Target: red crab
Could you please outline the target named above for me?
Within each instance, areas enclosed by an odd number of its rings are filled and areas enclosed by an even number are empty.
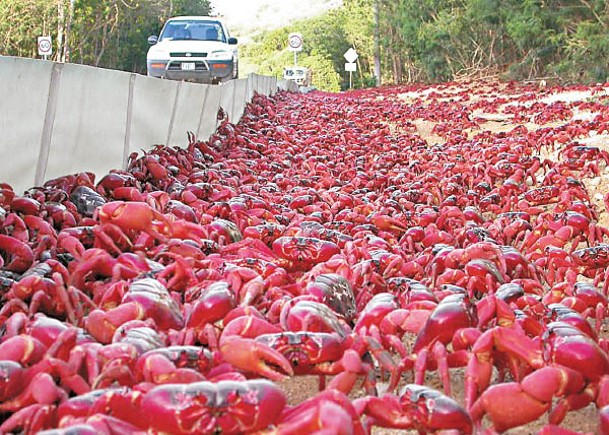
[[[372,361],[365,357],[369,350],[385,370],[395,373],[396,367],[389,354],[385,352],[378,343],[352,335],[343,338],[336,333],[332,333],[301,331],[295,332],[288,331],[279,333],[261,335],[256,338],[256,342],[262,343],[281,353],[291,365],[295,375],[307,374],[320,376],[319,381],[320,390],[325,389],[325,375],[335,375],[327,387],[331,389],[337,389],[347,394],[353,389],[358,376],[365,376],[364,386],[370,394],[375,394],[375,375]]]
[[[237,381],[222,381],[215,383],[205,381],[188,384],[166,384],[152,389],[142,397],[139,411],[133,417],[139,427],[156,431],[178,434],[201,433],[210,433],[220,431],[224,434],[233,434],[263,430],[279,423],[281,414],[286,404],[286,398],[283,392],[270,381],[263,380]]]
[[[456,336],[456,332],[460,329],[475,326],[478,320],[475,308],[470,302],[468,296],[463,293],[457,293],[443,298],[437,306],[431,313],[417,336],[412,348],[412,354],[403,359],[400,369],[405,370],[414,369],[415,383],[423,384],[425,372],[428,368],[437,367],[444,386],[445,394],[450,395],[449,366],[466,365],[466,359],[462,352],[447,352],[446,347]]]
[[[380,397],[369,396],[355,400],[354,405],[359,415],[366,416],[366,427],[377,426],[407,430],[416,430],[421,433],[456,430],[464,434],[471,434],[473,430],[472,420],[468,412],[452,398],[430,388],[416,384],[408,384],[401,389],[399,395],[385,394]]]
[[[290,261],[290,265],[285,268],[291,271],[306,271],[316,264],[329,260],[333,256],[341,251],[335,243],[314,238],[308,237],[291,237],[285,236],[277,238],[272,244],[272,250],[280,257]]]
[[[103,246],[119,254],[124,251],[118,245],[130,248],[133,244],[133,240],[140,232],[144,232],[160,242],[167,242],[168,236],[172,234],[171,223],[162,213],[143,202],[133,202],[113,201],[105,204],[96,210],[95,217],[99,219],[100,225],[94,228],[96,236]]]
[[[166,288],[157,280],[150,278],[145,278],[132,282],[128,290],[121,299],[120,305],[106,312],[98,309],[91,312],[85,319],[85,329],[101,343],[110,343],[118,327],[131,320],[151,319],[157,327],[163,330],[174,329],[181,329],[184,325],[184,318],[178,303],[172,298]]]

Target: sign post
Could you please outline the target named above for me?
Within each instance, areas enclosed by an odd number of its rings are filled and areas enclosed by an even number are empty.
[[[350,62],[346,63],[345,64],[345,71],[348,71],[349,73],[349,87],[351,90],[352,86],[352,73],[356,71],[357,70],[357,66],[356,63]]]
[[[52,41],[50,36],[40,36],[37,40],[38,50],[38,54],[43,57],[44,60],[47,60],[47,56],[51,55],[52,53]]]
[[[358,56],[357,52],[352,47],[344,53],[344,58],[348,61],[345,64],[345,71],[349,71],[349,88],[352,89],[352,73],[357,70],[357,66],[355,62],[357,60]]]
[[[291,33],[288,37],[288,48],[289,50],[294,52],[294,66],[297,66],[297,53],[302,50],[303,39],[301,34],[299,33]]]

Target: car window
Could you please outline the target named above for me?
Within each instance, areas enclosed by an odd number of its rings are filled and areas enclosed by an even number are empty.
[[[171,21],[166,24],[160,36],[160,40],[209,40],[225,42],[228,41],[219,22],[211,21],[181,20]]]
[[[160,41],[167,40],[178,40],[189,39],[189,32],[187,29],[187,23],[181,22],[168,22],[165,26],[160,36]]]

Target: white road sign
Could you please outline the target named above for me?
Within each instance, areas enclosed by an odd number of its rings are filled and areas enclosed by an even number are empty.
[[[302,46],[303,42],[302,35],[298,33],[293,33],[288,36],[288,45],[290,50],[293,51],[302,51]]]
[[[347,62],[349,63],[345,63],[345,71],[350,72],[355,72],[357,69],[357,64],[353,62]]]
[[[346,62],[352,63],[356,61],[358,57],[358,55],[355,49],[351,48],[344,53],[344,58],[348,61]]]
[[[52,41],[50,36],[40,36],[42,37],[38,37],[38,54],[41,56],[47,56],[52,54]]]

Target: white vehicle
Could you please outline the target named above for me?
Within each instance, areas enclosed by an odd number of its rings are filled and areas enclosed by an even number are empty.
[[[164,25],[159,36],[149,36],[148,41],[151,45],[147,55],[147,70],[148,76],[177,80],[193,81],[203,83],[218,83],[238,78],[238,62],[237,39],[230,36],[227,28],[219,18],[206,16],[181,16],[170,18]]]

